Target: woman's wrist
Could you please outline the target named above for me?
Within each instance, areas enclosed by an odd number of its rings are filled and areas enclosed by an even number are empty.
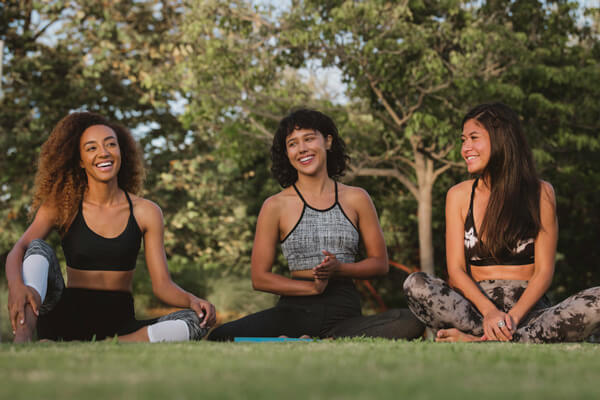
[[[481,313],[484,318],[489,314],[492,312],[498,311],[498,308],[491,302],[489,301],[486,303],[480,308],[479,309]]]
[[[508,311],[508,314],[512,319],[515,324],[515,326],[518,325],[523,316],[522,314],[517,311],[516,311],[513,309],[512,309]]]
[[[192,304],[198,300],[198,297],[194,295],[193,294],[186,291],[186,295],[188,304],[187,303],[187,308],[190,308]]]

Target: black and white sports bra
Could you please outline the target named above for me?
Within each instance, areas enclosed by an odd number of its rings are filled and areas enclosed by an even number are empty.
[[[468,213],[465,220],[464,229],[464,242],[465,258],[467,266],[467,271],[470,275],[470,266],[513,265],[525,265],[534,263],[535,238],[531,238],[525,239],[518,242],[514,249],[506,255],[500,258],[495,258],[490,254],[476,254],[476,245],[479,240],[476,229],[473,216],[473,204],[475,191],[478,181],[478,177],[473,184]]]
[[[294,183],[293,187],[303,203],[302,214],[294,227],[281,242],[282,251],[291,271],[309,270],[320,264],[324,257],[321,250],[326,250],[334,254],[341,263],[354,263],[358,254],[360,235],[358,230],[346,215],[339,202],[337,182],[334,181],[335,187],[335,203],[327,209],[317,209],[310,206],[305,200]]]

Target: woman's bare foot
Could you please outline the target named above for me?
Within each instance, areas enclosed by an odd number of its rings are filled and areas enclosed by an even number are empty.
[[[441,329],[437,332],[435,340],[437,342],[478,342],[484,340],[484,338],[468,334],[461,331],[455,328],[450,328],[448,329]]]

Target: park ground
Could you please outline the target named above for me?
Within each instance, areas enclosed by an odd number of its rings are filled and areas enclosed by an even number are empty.
[[[442,344],[424,341],[413,342],[364,339],[330,341],[278,343],[217,343],[205,342],[170,344],[124,344],[113,341],[85,343],[37,343],[25,345],[0,344],[0,399],[36,399],[49,398],[72,399],[259,399],[464,399],[600,399],[599,372],[600,347],[591,343],[544,345],[500,343]]]

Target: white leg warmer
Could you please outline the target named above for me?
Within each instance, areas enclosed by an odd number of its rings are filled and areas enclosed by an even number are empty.
[[[43,255],[33,254],[24,259],[23,264],[23,278],[24,284],[33,288],[39,293],[42,303],[44,302],[46,295],[48,282],[48,276],[49,262]]]
[[[166,342],[189,341],[190,337],[189,329],[187,323],[182,320],[169,320],[158,322],[147,327],[148,338],[151,343],[158,342]]]

